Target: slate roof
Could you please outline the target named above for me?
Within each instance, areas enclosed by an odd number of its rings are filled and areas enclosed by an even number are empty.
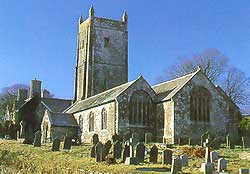
[[[81,101],[79,101],[75,103],[63,112],[70,113],[74,113],[80,111],[97,106],[114,100],[125,90],[130,86],[136,81],[139,79],[135,79],[137,80],[131,81],[126,83],[108,90],[96,95]]]
[[[55,126],[66,127],[78,127],[78,125],[73,115],[71,114],[65,113],[61,113],[49,112],[49,114],[48,114],[51,125]]]
[[[41,101],[44,106],[51,111],[56,112],[62,112],[71,105],[72,101],[70,100],[61,99],[53,98],[41,98]]]
[[[158,101],[162,101],[169,100],[179,91],[184,87],[186,83],[190,81],[199,71],[200,73],[200,69],[198,69],[198,70],[192,73],[185,75],[181,77],[164,82],[156,85],[152,86],[153,90],[157,93],[158,97]]]

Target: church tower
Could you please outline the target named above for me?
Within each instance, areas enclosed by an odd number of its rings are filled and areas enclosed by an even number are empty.
[[[127,25],[128,17],[126,11],[124,11],[121,21],[114,20],[96,17],[94,15],[94,9],[92,5],[89,10],[89,16],[85,21],[81,15],[78,21],[78,39],[76,64],[75,73],[75,81],[74,102],[85,99],[92,96],[109,89],[127,82],[128,80],[128,38]]]

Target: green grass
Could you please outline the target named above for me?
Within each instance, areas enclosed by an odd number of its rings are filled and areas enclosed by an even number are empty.
[[[16,173],[20,172],[25,174],[36,173],[45,174],[58,173],[62,174],[66,173],[71,174],[92,172],[111,173],[165,173],[170,171],[170,165],[163,165],[159,163],[161,159],[160,154],[158,160],[159,164],[152,164],[148,163],[148,156],[146,156],[145,163],[138,165],[130,165],[130,166],[123,164],[118,160],[118,164],[109,165],[105,162],[96,163],[94,158],[89,158],[90,150],[90,145],[78,146],[73,146],[70,151],[66,151],[62,150],[58,152],[51,152],[51,144],[44,145],[40,148],[34,148],[33,146],[29,145],[22,144],[21,142],[8,140],[0,140],[0,161],[2,168],[8,172],[6,173]],[[218,151],[220,156],[224,157],[229,161],[228,166],[228,170],[225,172],[237,172],[240,167],[250,168],[250,161],[240,160],[238,154],[242,152],[242,149],[230,150],[223,148]],[[183,168],[183,172],[188,173],[199,173],[201,164],[205,160],[201,158],[191,158],[189,161],[189,167]],[[250,149],[245,150],[250,153]]]

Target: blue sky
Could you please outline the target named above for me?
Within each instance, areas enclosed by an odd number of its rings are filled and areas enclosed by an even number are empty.
[[[141,73],[152,84],[156,83],[157,78],[163,74],[167,67],[174,63],[176,58],[180,56],[188,56],[202,51],[207,48],[216,48],[228,57],[231,63],[250,75],[250,0],[233,1],[223,0],[182,1],[178,0],[159,0],[155,1],[151,0],[98,0],[94,1],[80,0],[69,1],[67,0],[25,0],[21,1],[17,0],[0,0],[0,88],[17,83],[29,84],[31,79],[37,78],[43,81],[43,87],[48,89],[54,93],[56,97],[68,98],[72,98],[73,94],[73,89],[77,31],[77,22],[80,14],[87,18],[89,6],[93,3],[96,16],[105,17],[113,19],[121,19],[123,10],[126,9],[129,17],[128,21],[129,41],[129,80],[135,79]]]

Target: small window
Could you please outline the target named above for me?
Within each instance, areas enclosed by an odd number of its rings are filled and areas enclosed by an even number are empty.
[[[104,47],[106,48],[110,47],[110,39],[108,37],[104,37]]]
[[[102,119],[100,120],[102,120],[101,129],[107,129],[107,112],[104,107],[102,110],[101,117],[102,115]]]
[[[94,130],[94,113],[92,112],[90,112],[89,119],[89,132],[95,131]]]

